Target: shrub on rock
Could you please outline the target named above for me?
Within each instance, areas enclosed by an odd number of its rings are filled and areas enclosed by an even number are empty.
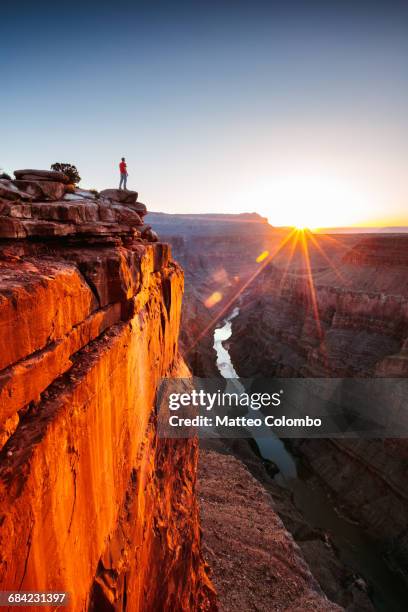
[[[70,164],[66,163],[55,163],[50,166],[52,170],[64,173],[69,178],[71,183],[76,184],[80,182],[81,178],[77,169],[75,165]]]

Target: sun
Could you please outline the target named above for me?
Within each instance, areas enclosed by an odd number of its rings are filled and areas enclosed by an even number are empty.
[[[360,222],[368,206],[367,197],[350,181],[336,177],[316,173],[316,174],[294,174],[264,178],[255,188],[250,200],[257,202],[259,211],[267,217],[271,225],[280,226],[290,226],[302,231],[306,229],[314,231],[320,228],[353,225]]]

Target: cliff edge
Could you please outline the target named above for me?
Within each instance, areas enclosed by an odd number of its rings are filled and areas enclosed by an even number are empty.
[[[0,585],[2,590],[70,592],[70,610],[215,610],[214,594],[202,556],[196,495],[197,441],[159,440],[156,429],[155,395],[161,376],[189,376],[177,348],[183,285],[183,271],[172,261],[169,246],[158,241],[157,234],[142,222],[147,209],[135,192],[108,190],[98,193],[75,188],[62,173],[32,170],[15,171],[16,181],[0,180],[0,445]]]

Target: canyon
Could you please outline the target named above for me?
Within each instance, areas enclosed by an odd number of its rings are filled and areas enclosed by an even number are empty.
[[[199,450],[197,438],[180,440],[158,436],[159,388],[162,378],[182,379],[187,386],[192,374],[185,362],[196,364],[203,370],[214,361],[208,335],[199,326],[214,327],[213,315],[199,297],[199,286],[189,280],[201,277],[207,262],[179,240],[186,261],[192,256],[198,271],[187,265],[181,351],[178,346],[185,274],[173,257],[167,239],[146,223],[147,209],[136,192],[107,189],[99,192],[76,188],[62,172],[28,169],[15,172],[16,179],[0,179],[0,532],[0,584],[3,591],[55,591],[68,593],[68,609],[75,611],[234,610],[256,605],[261,610],[270,610],[271,601],[277,609],[338,610],[338,606],[329,600],[310,571],[300,549],[280,519],[264,489],[260,487],[242,462],[213,451]],[[232,591],[219,578],[225,567],[223,550],[233,538],[240,555],[261,530],[260,515],[271,524],[258,544],[243,588]],[[228,276],[210,278],[201,296],[211,297],[216,282],[221,299],[214,305],[219,314],[242,281],[241,272],[231,282]],[[266,220],[247,214],[240,220],[254,225],[254,240],[247,256],[256,261],[260,237],[271,233]],[[233,230],[229,243],[229,270],[242,271],[240,248]],[[240,585],[247,571],[232,564],[228,580]],[[247,495],[252,501],[246,514],[237,514],[233,525],[230,512],[239,510]],[[206,253],[205,241],[191,233],[191,240]],[[193,348],[187,320],[199,332]],[[238,537],[245,523],[248,543]]]
[[[213,332],[238,305],[239,311],[232,321],[232,337],[224,343],[238,374],[245,377],[407,377],[408,236],[404,234],[314,234],[267,227],[267,221],[255,215],[249,225],[241,216],[223,216],[216,230],[212,227],[217,221],[213,215],[194,215],[185,220],[157,215],[155,227],[173,244],[177,261],[182,261],[189,283],[190,300],[183,313],[183,351],[193,373],[199,376],[219,376],[215,362]],[[388,595],[371,593],[373,584],[367,583],[339,552],[329,529],[315,527],[307,513],[297,507],[297,497],[275,480],[276,468],[251,441],[204,441],[203,445],[220,456],[229,455],[242,463],[270,495],[274,509],[297,542],[321,588],[331,600],[348,610],[369,610],[374,609],[403,610],[406,597],[403,584],[407,564],[406,443],[404,439],[363,440],[299,439],[284,442],[307,475],[305,495],[312,494],[317,486],[323,501],[330,500],[336,515],[345,517],[346,527],[356,525],[360,532],[356,537],[362,542],[371,537],[369,550],[383,560],[379,570],[388,581]],[[224,604],[229,610],[239,589],[223,581],[223,574],[229,567],[218,564],[213,583],[223,590]],[[217,537],[210,525],[204,525],[204,548],[209,538],[209,561],[214,558],[213,543]],[[225,483],[216,490],[219,505],[224,502]],[[251,560],[243,552],[240,560],[252,569]],[[214,293],[219,297],[215,304],[209,299]],[[205,517],[207,500],[202,503]],[[193,229],[194,239],[188,238]]]
[[[407,344],[408,332],[408,235],[387,236],[362,237],[356,245],[346,251],[339,263],[313,275],[313,296],[308,274],[286,274],[273,265],[265,269],[244,298],[240,307],[240,317],[234,320],[234,338],[230,350],[240,373],[246,375],[320,377],[374,377],[403,378],[408,376]],[[407,578],[408,546],[407,534],[408,518],[406,507],[408,492],[406,480],[407,444],[405,439],[361,440],[322,439],[318,440],[294,440],[290,442],[296,452],[303,456],[355,520],[361,521],[370,533],[381,542],[386,554]],[[254,341],[250,349],[239,340],[250,333]]]
[[[256,258],[266,249],[279,243],[280,236],[268,223],[266,219],[255,213],[236,215],[173,215],[149,212],[147,219],[159,232],[163,239],[171,244],[177,260],[183,268],[185,276],[185,298],[183,304],[180,344],[181,350],[189,366],[197,376],[218,376],[213,347],[212,331],[216,323],[223,315],[228,313],[229,302],[241,289],[253,273],[257,265]]]
[[[161,438],[158,428],[158,390],[162,379],[171,376],[187,386],[191,376],[222,377],[213,335],[231,315],[231,334],[218,345],[232,361],[235,375],[250,377],[406,377],[408,360],[408,237],[404,235],[314,235],[272,226],[260,215],[169,215],[149,212],[135,192],[107,189],[98,193],[73,186],[61,172],[20,170],[14,180],[0,179],[0,582],[3,590],[37,590],[68,591],[70,610],[194,610],[283,609],[346,610],[401,609],[402,592],[391,571],[404,575],[407,564],[406,462],[407,448],[405,439],[364,440],[298,439],[285,442],[289,460],[309,475],[292,490],[285,484],[284,465],[278,465],[255,439],[201,440]],[[338,527],[365,544],[365,532],[371,540],[364,550],[384,558],[376,570],[385,573],[385,561],[392,566],[383,606],[372,585],[345,557],[329,526],[318,525],[319,509],[304,504],[312,494]],[[392,605],[387,597],[392,588],[396,592]]]

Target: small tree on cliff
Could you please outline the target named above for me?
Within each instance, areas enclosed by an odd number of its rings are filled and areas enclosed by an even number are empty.
[[[71,183],[76,184],[80,182],[81,178],[75,165],[70,164],[66,163],[55,163],[51,165],[51,169],[57,171],[61,172],[68,176]]]

